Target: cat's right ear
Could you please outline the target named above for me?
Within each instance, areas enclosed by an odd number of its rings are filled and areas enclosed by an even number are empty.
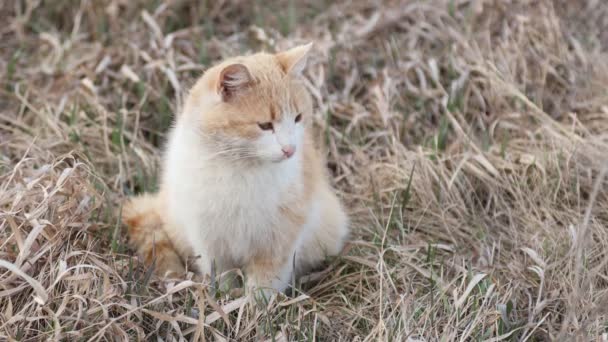
[[[306,65],[307,57],[313,45],[312,41],[310,43],[303,45],[298,46],[286,51],[277,54],[276,56],[281,66],[285,72],[294,76],[300,76]]]
[[[227,102],[231,100],[240,93],[246,90],[252,83],[253,79],[248,69],[245,65],[238,63],[231,64],[223,68],[220,73],[217,85],[217,91],[221,96],[223,101]]]

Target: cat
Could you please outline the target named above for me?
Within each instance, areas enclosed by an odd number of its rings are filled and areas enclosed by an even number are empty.
[[[312,130],[313,112],[312,99],[302,81],[302,74],[312,43],[274,54],[262,52],[228,59],[207,70],[190,90],[184,106],[169,134],[159,193],[130,198],[123,206],[122,220],[127,227],[130,240],[146,263],[151,264],[154,260],[157,272],[162,275],[179,274],[185,272],[185,262],[188,256],[195,256],[194,263],[198,272],[204,275],[234,268],[240,268],[244,271],[247,287],[281,292],[287,288],[294,273],[300,275],[321,263],[326,257],[339,254],[349,233],[349,221],[342,204],[332,189],[322,153],[315,143]]]

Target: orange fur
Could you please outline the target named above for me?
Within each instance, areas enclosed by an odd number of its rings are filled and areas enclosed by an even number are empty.
[[[137,249],[137,253],[142,257],[145,264],[149,266],[154,265],[156,274],[162,275],[177,276],[185,273],[184,255],[180,255],[179,251],[173,246],[173,241],[168,233],[166,223],[162,221],[163,211],[159,201],[161,196],[144,195],[139,197],[133,198],[126,202],[122,210],[122,222],[126,225],[128,230],[129,242]]]

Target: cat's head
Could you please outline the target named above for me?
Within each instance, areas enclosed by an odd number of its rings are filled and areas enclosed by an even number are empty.
[[[302,148],[304,132],[311,120],[312,112],[312,103],[310,95],[302,83],[301,74],[306,64],[307,55],[312,47],[311,42],[277,54],[260,53],[252,55],[232,58],[208,70],[192,89],[187,102],[185,113],[195,120],[190,121],[200,135],[203,142],[215,158],[229,160],[264,162],[282,162],[298,155]]]

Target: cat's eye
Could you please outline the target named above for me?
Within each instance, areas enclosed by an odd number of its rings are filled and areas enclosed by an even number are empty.
[[[302,114],[301,113],[299,114],[295,117],[295,122],[298,123],[300,122],[302,118]]]
[[[273,130],[273,123],[271,122],[267,122],[263,123],[258,123],[259,128],[266,131],[269,130]]]

